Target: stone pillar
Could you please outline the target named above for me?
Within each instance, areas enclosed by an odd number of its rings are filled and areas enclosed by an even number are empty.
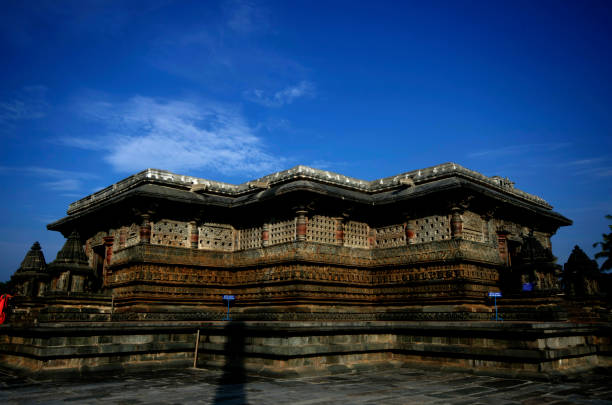
[[[151,234],[151,230],[150,215],[148,214],[144,214],[140,217],[142,217],[142,222],[140,228],[140,243],[144,243],[149,244],[150,242]]]
[[[193,249],[198,249],[199,239],[199,232],[198,228],[197,223],[196,221],[191,221],[189,222],[190,228],[190,247]]]
[[[109,285],[111,272],[109,268],[111,262],[112,256],[114,237],[112,236],[103,237],[103,244],[105,248],[105,257],[103,271],[103,285]]]
[[[483,221],[483,238],[485,243],[490,244],[491,240],[491,238],[489,226],[489,222],[491,218],[489,215],[486,214],[481,216],[481,218]]]
[[[105,236],[107,237],[103,237],[103,244],[105,247],[105,262],[106,266],[110,265],[110,264],[112,257],[113,250],[114,236]]]
[[[510,258],[508,250],[507,239],[507,233],[503,232],[497,233],[498,249],[501,258],[503,259],[505,264],[508,266],[510,265]]]
[[[306,218],[307,210],[297,210],[296,213],[296,241],[306,241],[307,237],[307,216]]]
[[[416,242],[416,227],[415,220],[408,218],[407,219],[405,223],[406,244],[415,244]]]
[[[268,223],[264,223],[262,227],[262,235],[261,240],[262,238],[262,246],[265,247],[269,245],[270,228],[270,224]]]
[[[336,223],[335,238],[335,243],[340,246],[344,246],[344,233],[345,223],[346,219],[343,217],[337,217],[335,218],[334,218]]]
[[[461,217],[462,212],[460,208],[456,207],[451,209],[452,214],[451,217],[451,235],[453,239],[458,239],[462,238],[463,225],[463,221]]]
[[[121,248],[125,247],[126,239],[126,229],[121,228],[119,232],[119,248]]]
[[[368,243],[370,248],[375,248],[376,246],[376,230],[377,229],[369,227],[368,238]]]

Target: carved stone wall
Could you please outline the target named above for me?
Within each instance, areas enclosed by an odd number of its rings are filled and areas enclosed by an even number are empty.
[[[336,233],[336,221],[332,218],[318,215],[314,215],[308,219],[306,240],[321,243],[334,244],[336,241],[335,237]],[[345,239],[346,237],[346,229],[345,231]]]
[[[185,222],[176,221],[164,219],[165,220],[158,221],[152,224],[151,231],[151,243],[158,245],[178,247],[190,247],[189,232],[189,224]]]
[[[103,237],[107,236],[107,232],[100,232],[95,233],[95,235],[86,240],[85,247],[85,253],[88,258],[90,268],[93,267],[95,259],[94,260],[93,250],[95,247],[103,245]]]
[[[422,243],[434,241],[450,239],[451,238],[450,219],[448,215],[442,215],[438,216],[433,216],[423,217],[415,220],[415,243]]]
[[[233,251],[235,247],[234,244],[234,230],[232,226],[227,224],[209,223],[205,223],[198,227],[198,232],[199,236],[198,241],[198,248],[206,250],[214,250]]]
[[[256,227],[252,228],[242,229],[238,231],[239,235],[239,249],[242,250],[247,249],[260,248],[262,244],[262,227]]]
[[[294,218],[289,220],[270,223],[269,245],[271,245],[289,242],[296,240],[296,219]]]
[[[533,236],[541,243],[543,247],[550,249],[551,249],[551,244],[550,239],[551,235],[548,233],[536,231],[534,231]]]
[[[125,227],[125,242],[124,247],[127,247],[135,245],[139,243],[140,241],[140,236],[139,232],[140,230],[140,226],[134,223],[129,226],[130,227]]]
[[[394,225],[382,227],[376,229],[376,240],[375,244],[377,248],[383,248],[405,246],[406,244],[406,234],[405,229],[403,223]]]
[[[440,297],[461,297],[470,296],[483,299],[499,279],[498,272],[494,269],[472,264],[451,264],[421,265],[409,268],[375,271],[355,267],[309,264],[280,264],[249,268],[240,271],[220,270],[203,270],[181,265],[166,265],[142,264],[129,266],[113,273],[114,299],[181,299],[218,302],[220,295],[227,293],[228,286],[241,304],[264,303],[287,299],[295,299],[349,302],[353,301],[372,302],[407,300],[418,298],[428,299]],[[148,284],[135,287],[132,283],[144,279],[148,280]],[[300,284],[299,290],[293,286],[294,281]]]
[[[462,228],[462,234],[463,238],[469,240],[477,242],[484,242],[484,229],[485,223],[480,215],[470,211],[467,211],[462,214],[463,225]]]
[[[513,239],[518,240],[522,239],[522,236],[526,235],[530,232],[528,228],[516,223],[509,221],[501,219],[496,219],[494,220],[496,227],[496,231],[498,232],[502,231],[507,232],[509,236],[508,239]]]

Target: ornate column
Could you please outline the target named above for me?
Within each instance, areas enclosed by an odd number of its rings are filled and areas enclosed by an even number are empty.
[[[336,224],[335,237],[335,243],[340,246],[344,246],[344,233],[346,218],[344,217],[338,217],[334,218]]]
[[[263,247],[265,247],[269,245],[270,228],[270,224],[268,223],[264,223],[262,227],[262,232],[261,243]]]
[[[119,232],[119,248],[121,248],[125,247],[126,239],[126,234],[127,230],[122,227]]]
[[[197,223],[196,221],[191,221],[189,222],[190,228],[190,247],[193,249],[198,249],[199,237],[199,232],[198,228]]]
[[[416,227],[415,220],[408,217],[406,218],[405,226],[406,244],[415,244],[416,242]]]
[[[148,214],[143,214],[141,215],[142,221],[140,228],[140,243],[144,243],[149,244],[150,242],[151,234],[151,230],[150,215]]]
[[[306,218],[307,211],[302,209],[296,210],[296,241],[306,241],[307,237],[307,216]]]
[[[504,261],[504,263],[508,266],[510,266],[510,258],[508,250],[507,237],[507,233],[506,231],[502,231],[497,233],[497,236],[498,248],[500,256]]]
[[[105,263],[107,266],[110,265],[111,260],[113,251],[112,249],[114,241],[114,236],[106,236],[102,238],[103,240],[103,244],[105,247]]]
[[[461,216],[462,212],[461,208],[457,207],[454,207],[450,209],[452,213],[451,216],[451,235],[453,239],[458,239],[462,238],[463,228],[463,221]]]
[[[480,216],[483,221],[483,237],[484,241],[487,245],[491,243],[491,236],[489,226],[489,222],[492,217],[486,213]]]
[[[112,257],[113,250],[114,236],[107,236],[102,238],[103,240],[103,244],[105,248],[105,257],[103,271],[103,284],[108,285],[110,281],[110,276],[112,273],[109,269]]]
[[[368,236],[368,243],[370,248],[375,248],[376,246],[376,229],[374,228],[369,227]]]

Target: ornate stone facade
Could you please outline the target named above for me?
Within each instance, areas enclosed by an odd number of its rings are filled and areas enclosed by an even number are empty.
[[[291,363],[306,368],[332,361],[344,364],[370,361],[368,357],[412,361],[417,358],[438,364],[485,364],[492,367],[570,368],[599,357],[608,358],[609,329],[576,329],[568,324],[550,325],[529,337],[534,321],[564,320],[550,237],[561,227],[572,223],[540,198],[518,190],[507,178],[487,177],[451,162],[378,180],[367,181],[301,166],[238,185],[234,185],[149,169],[71,204],[66,217],[47,226],[69,238],[56,260],[47,267],[36,244],[14,277],[24,295],[16,297],[12,323],[0,340],[0,362],[32,369],[110,367],[133,363],[191,362],[192,345],[200,335],[200,363],[215,363],[225,349],[214,344],[237,333],[250,342],[248,362],[255,367],[273,364],[286,371]],[[501,291],[505,294],[498,311],[507,320],[523,320],[526,337],[518,335],[514,325],[474,322],[490,320],[494,309],[487,293]],[[501,355],[492,337],[508,347],[531,348],[517,357]],[[554,354],[540,340],[552,334],[566,339]],[[232,322],[224,323],[227,293],[233,295]],[[345,347],[347,355],[340,355],[338,342],[359,342]],[[28,283],[35,279],[44,284],[35,293]],[[55,327],[71,320],[80,322],[71,328]],[[295,342],[320,342],[303,347]],[[244,332],[233,327],[244,324]],[[371,339],[385,343],[376,346]]]
[[[506,278],[516,284],[529,278],[541,293],[557,289],[549,270],[512,272],[513,261],[520,261],[523,242],[529,236],[550,252],[550,237],[558,227],[572,223],[553,211],[544,200],[516,189],[512,183],[497,177],[490,178],[451,163],[369,182],[301,166],[240,185],[232,185],[150,169],[130,177],[110,187],[71,204],[67,217],[48,226],[67,235],[76,230],[84,237],[84,257],[96,281],[87,285],[76,276],[69,280],[61,274],[52,281],[51,290],[74,289],[112,295],[115,316],[153,317],[158,311],[167,319],[193,318],[194,314],[221,313],[223,294],[236,295],[235,312],[245,319],[329,319],[325,309],[334,305],[337,319],[421,319],[424,310],[436,319],[453,319],[448,313],[466,313],[472,320],[486,317],[491,308],[486,293],[503,289]]]

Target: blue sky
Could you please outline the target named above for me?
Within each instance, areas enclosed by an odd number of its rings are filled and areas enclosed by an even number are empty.
[[[561,229],[553,240],[553,251],[563,264],[576,243],[592,256],[592,246],[608,228],[604,215],[612,212],[612,3],[584,1],[317,2],[307,1],[146,1],[57,1],[3,2],[0,17],[0,170],[0,212],[0,280],[8,280],[33,242],[39,240],[49,262],[63,243],[61,235],[46,230],[46,224],[64,216],[69,203],[149,166],[211,179],[238,183],[301,163],[368,180],[451,161],[488,175],[508,176],[519,188],[542,197],[576,224]]]

